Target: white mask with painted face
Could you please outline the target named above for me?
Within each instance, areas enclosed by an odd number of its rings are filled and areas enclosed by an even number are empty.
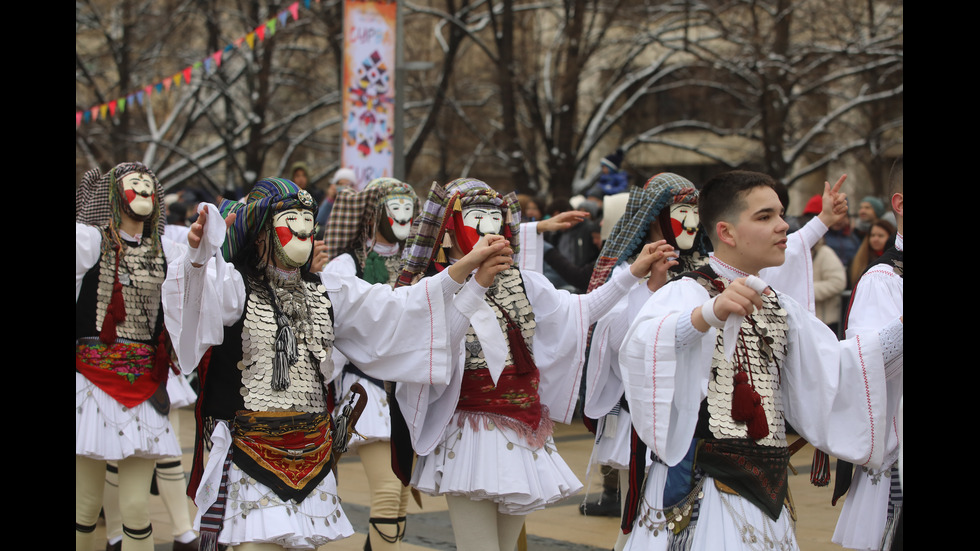
[[[409,236],[411,229],[412,221],[414,214],[414,201],[409,197],[404,195],[388,196],[385,202],[386,212],[391,229],[396,240],[400,242],[405,240]]]
[[[693,247],[699,224],[699,215],[696,206],[685,204],[675,204],[670,207],[671,225],[678,248],[682,250],[688,250]]]
[[[313,247],[313,234],[315,223],[313,212],[305,209],[289,209],[277,213],[273,220],[273,228],[275,235],[275,245],[277,257],[288,267],[293,268],[302,266],[309,260]]]
[[[491,234],[499,236],[502,225],[502,215],[499,208],[487,207],[470,207],[462,209],[463,223],[467,226],[475,229],[480,236]]]
[[[123,176],[122,181],[122,188],[125,198],[129,205],[134,215],[140,219],[144,219],[152,213],[154,208],[154,186],[153,181],[150,175],[138,172],[133,172]]]

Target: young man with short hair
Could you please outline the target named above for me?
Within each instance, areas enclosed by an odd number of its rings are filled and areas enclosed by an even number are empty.
[[[699,213],[715,249],[708,264],[663,287],[645,304],[628,331],[620,355],[633,422],[640,437],[669,467],[685,461],[693,463],[693,476],[681,481],[668,477],[667,490],[675,494],[680,484],[688,494],[679,507],[681,519],[670,526],[673,539],[689,539],[690,549],[746,549],[763,546],[797,549],[787,484],[788,449],[784,433],[787,421],[814,446],[863,465],[878,466],[883,459],[886,390],[885,379],[901,369],[903,325],[897,318],[880,332],[871,332],[843,342],[795,300],[768,287],[758,276],[761,270],[784,263],[788,228],[771,178],[763,174],[739,171],[719,175],[705,184],[699,195]],[[637,523],[650,522],[674,512],[653,510],[645,501],[640,508]],[[640,532],[635,532],[626,548],[647,549]]]

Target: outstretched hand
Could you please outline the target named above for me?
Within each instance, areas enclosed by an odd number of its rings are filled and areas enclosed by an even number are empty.
[[[573,227],[592,215],[586,211],[566,211],[546,219],[542,220],[537,223],[537,233],[541,233],[555,231],[563,231]]]
[[[818,217],[828,228],[832,226],[848,216],[848,208],[846,198],[846,194],[840,192],[841,187],[848,175],[844,174],[839,179],[832,188],[829,182],[825,182],[825,186],[822,198],[822,209]]]
[[[200,208],[197,220],[191,226],[187,236],[188,245],[191,249],[195,249],[199,248],[204,236],[208,218],[209,208]],[[226,229],[232,225],[237,217],[237,213],[229,213],[224,220]],[[191,263],[197,268],[204,264]]]

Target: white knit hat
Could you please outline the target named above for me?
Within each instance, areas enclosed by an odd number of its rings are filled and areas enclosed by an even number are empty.
[[[332,179],[332,184],[337,184],[341,180],[347,180],[352,183],[356,183],[357,178],[355,173],[353,169],[347,168],[339,168],[335,173]]]

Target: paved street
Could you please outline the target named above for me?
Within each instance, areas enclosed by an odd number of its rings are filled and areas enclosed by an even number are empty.
[[[584,497],[584,493],[529,516],[527,522],[528,550],[602,551],[612,549],[619,520],[606,517],[583,517],[577,509]],[[800,474],[790,476],[791,493],[799,513],[797,535],[802,551],[840,551],[840,547],[829,542],[840,507],[830,507],[831,487],[817,488],[808,483],[812,448],[807,446],[793,457],[793,464]],[[333,551],[361,551],[366,537],[369,500],[364,472],[356,455],[343,457],[339,467],[340,493],[344,501],[344,508],[357,533],[349,539],[327,545],[321,549]],[[408,526],[404,549],[408,551],[456,549],[444,499],[423,496],[423,509],[410,502]],[[592,445],[591,436],[581,424],[556,426],[556,439],[559,451],[575,472],[584,480]],[[150,501],[156,551],[170,551],[172,538],[170,522],[162,501],[154,496]],[[193,411],[186,408],[180,411],[180,440],[183,447],[185,470],[189,471],[193,446]],[[601,479],[596,468],[585,489],[594,495],[601,491]],[[97,551],[104,549],[104,527],[100,522],[98,528]]]

